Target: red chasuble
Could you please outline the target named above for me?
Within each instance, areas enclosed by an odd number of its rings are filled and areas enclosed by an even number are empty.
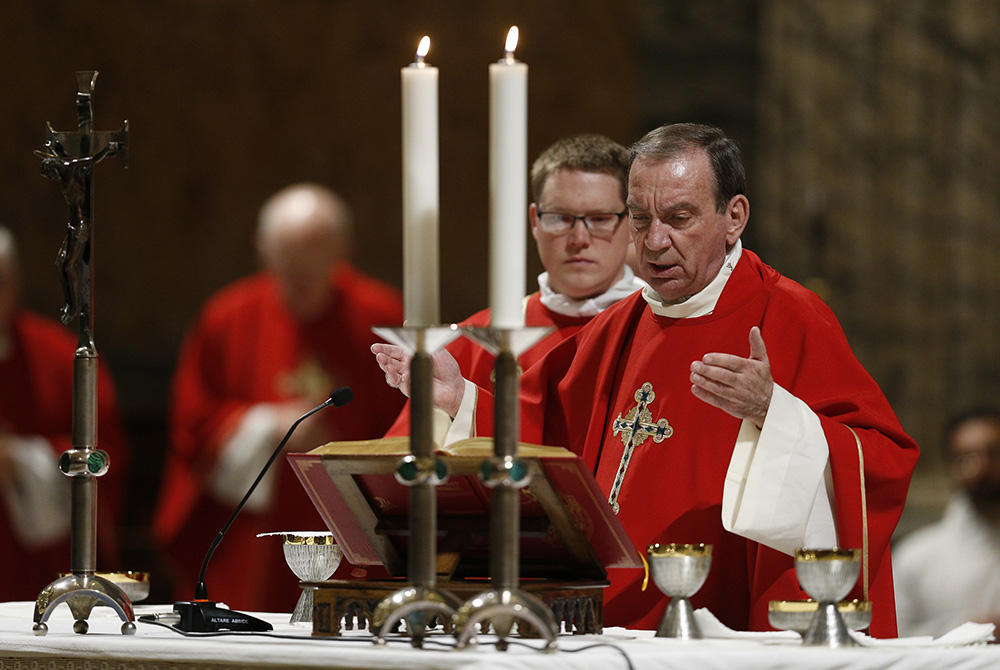
[[[863,450],[868,539],[869,598],[873,603],[872,635],[887,638],[896,634],[889,542],[903,507],[918,448],[902,428],[876,383],[857,361],[835,316],[817,296],[763,264],[756,255],[745,249],[712,314],[690,319],[657,318],[639,293],[608,309],[522,376],[522,438],[525,442],[564,446],[579,452],[593,467],[598,483],[609,495],[616,488],[620,520],[641,552],[649,543],[706,543],[714,545],[712,566],[707,582],[692,599],[693,607],[706,607],[731,629],[767,630],[768,601],[808,597],[797,585],[792,557],[724,530],[720,514],[724,482],[741,421],[695,398],[690,391],[690,363],[711,351],[749,356],[749,328],[759,326],[766,344],[774,382],[804,402],[819,416],[829,446],[840,547],[863,548],[862,482],[858,444],[848,425],[858,433]],[[641,570],[611,570],[604,608],[604,625],[655,629],[667,602],[652,583],[643,591]],[[493,396],[482,390],[477,405],[477,431],[483,435],[492,431]],[[629,442],[634,449],[617,489],[615,483]],[[863,577],[849,598],[864,598]],[[633,432],[637,414],[642,428]]]
[[[549,309],[542,304],[540,293],[536,292],[527,297],[524,315],[526,326],[545,326],[554,328],[551,332],[521,355],[518,360],[521,368],[526,369],[543,357],[548,351],[575,333],[593,318],[562,315]],[[445,347],[455,358],[465,378],[479,386],[492,390],[494,386],[493,375],[496,357],[477,343],[465,337],[461,337]],[[409,435],[410,421],[408,402],[386,435],[390,437]],[[490,323],[490,310],[486,309],[475,314],[458,325],[486,327]]]
[[[51,467],[57,470],[60,454],[72,448],[73,370],[77,336],[54,321],[23,310],[12,316],[9,356],[0,362],[0,427],[4,433],[23,438],[41,436],[52,446]],[[117,548],[117,527],[120,522],[124,492],[123,484],[127,479],[129,450],[117,407],[114,385],[102,358],[98,371],[98,447],[109,453],[111,466],[108,473],[98,479],[98,570],[122,570]],[[4,587],[4,598],[10,600],[34,600],[43,588],[71,567],[69,533],[55,542],[40,546],[22,542],[12,525],[8,509],[0,509],[0,570],[9,577]],[[60,476],[62,486],[70,487],[70,479]],[[5,507],[4,498],[0,495],[0,506]]]
[[[377,339],[371,327],[400,325],[403,309],[398,291],[343,265],[332,276],[334,299],[327,312],[312,322],[298,322],[283,305],[276,282],[267,274],[259,274],[235,283],[210,300],[185,342],[173,385],[172,441],[155,522],[155,533],[174,567],[175,598],[191,599],[204,554],[236,505],[215,499],[208,489],[208,480],[221,446],[227,442],[247,410],[259,403],[278,402],[298,397],[315,397],[318,405],[334,388],[350,385],[355,399],[343,408],[329,408],[307,420],[324,424],[329,441],[370,439],[382,435],[404,403],[398,391],[387,386],[368,349]],[[258,532],[321,530],[327,529],[284,457],[271,468],[277,479],[270,506],[263,514],[244,508],[213,556],[206,580],[210,597],[238,609],[262,611],[291,611],[300,593],[297,579],[285,564],[279,540],[255,537]],[[291,426],[280,426],[281,435]]]

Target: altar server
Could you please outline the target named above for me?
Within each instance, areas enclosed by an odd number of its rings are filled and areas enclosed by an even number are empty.
[[[895,549],[894,571],[900,635],[942,635],[968,620],[1000,625],[1000,411],[992,408],[976,408],[958,415],[951,420],[945,431],[946,457],[955,491],[947,505],[942,519],[905,537]]]

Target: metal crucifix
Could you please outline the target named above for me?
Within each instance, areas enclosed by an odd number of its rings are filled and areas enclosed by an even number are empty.
[[[664,417],[654,423],[652,413],[647,406],[656,398],[651,383],[646,382],[633,394],[637,405],[629,410],[624,416],[620,413],[613,423],[613,435],[621,434],[621,439],[625,447],[608,500],[616,515],[619,511],[618,496],[635,447],[640,445],[651,436],[656,444],[672,436],[673,429]]]
[[[80,345],[92,347],[92,300],[91,289],[92,277],[91,256],[92,230],[93,166],[107,156],[118,155],[128,166],[128,121],[117,131],[93,131],[93,93],[98,73],[94,71],[76,72],[78,87],[76,102],[78,130],[74,132],[57,132],[48,122],[45,150],[34,152],[43,159],[39,170],[44,176],[61,182],[64,197],[71,209],[66,237],[59,252],[57,261],[65,302],[61,315],[63,323],[68,324],[74,317],[80,317],[79,330],[81,338]]]
[[[135,624],[131,602],[118,585],[96,574],[97,478],[106,473],[110,465],[108,454],[97,446],[97,386],[98,358],[93,336],[92,283],[93,276],[92,251],[93,234],[92,205],[93,187],[92,178],[93,166],[109,155],[118,155],[127,164],[128,122],[117,132],[98,132],[93,130],[93,92],[98,72],[76,72],[78,87],[76,102],[78,131],[57,133],[48,123],[45,150],[35,152],[42,160],[40,171],[44,176],[61,182],[63,195],[70,209],[67,233],[58,255],[57,264],[65,299],[61,315],[64,324],[78,318],[78,345],[74,354],[73,389],[72,448],[61,454],[59,469],[71,479],[71,573],[49,584],[37,597],[34,612],[34,633],[43,636],[47,631],[47,619],[56,605],[66,602],[74,617],[74,632],[86,633],[89,627],[87,620],[94,605],[102,604],[114,609],[123,621],[122,634],[135,634]]]

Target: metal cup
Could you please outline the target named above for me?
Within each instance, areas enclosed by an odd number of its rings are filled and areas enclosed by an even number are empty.
[[[800,585],[819,605],[810,625],[803,638],[803,644],[808,646],[849,647],[858,645],[850,635],[836,604],[847,596],[856,583],[860,572],[860,549],[798,549],[795,558],[795,568]]]
[[[702,634],[693,614],[689,598],[695,594],[705,582],[711,565],[712,546],[703,544],[652,544],[647,549],[647,555],[652,577],[657,586],[670,600],[656,633],[656,637],[667,637],[689,640],[702,639]]]
[[[338,567],[343,555],[342,550],[330,532],[297,532],[264,533],[257,537],[279,535],[283,537],[283,549],[286,562],[295,575],[303,582],[313,582],[328,579]],[[313,621],[313,610],[315,586],[303,584],[301,594],[290,618],[290,623]]]

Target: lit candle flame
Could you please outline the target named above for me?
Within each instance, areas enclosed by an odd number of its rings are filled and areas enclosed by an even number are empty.
[[[423,62],[429,51],[430,45],[430,40],[429,36],[425,35],[421,39],[417,48],[416,55],[416,62],[421,63]]]
[[[517,26],[511,26],[507,35],[505,46],[505,59],[509,60],[513,60],[513,54],[517,45],[519,34],[519,30]]]

